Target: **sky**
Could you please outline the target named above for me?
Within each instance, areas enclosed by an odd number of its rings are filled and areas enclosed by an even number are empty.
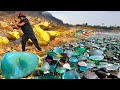
[[[113,25],[120,26],[120,11],[47,11],[49,12],[55,17],[59,19],[60,19],[65,23],[74,24],[72,25],[79,24],[88,23],[90,25],[101,25],[108,26],[112,25],[113,27]]]

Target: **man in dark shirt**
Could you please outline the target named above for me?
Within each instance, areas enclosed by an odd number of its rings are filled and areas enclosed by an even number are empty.
[[[25,13],[19,13],[18,19],[19,17],[20,21],[17,25],[19,28],[20,26],[22,30],[24,34],[23,33],[21,44],[22,42],[22,51],[25,51],[26,41],[27,43],[28,39],[31,39],[36,48],[40,51],[42,51],[35,36],[34,33],[34,32],[29,22],[29,21],[24,14]]]

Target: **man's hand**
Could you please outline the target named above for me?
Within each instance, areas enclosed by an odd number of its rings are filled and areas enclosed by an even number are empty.
[[[19,29],[19,28],[16,24],[15,26],[14,24],[13,29]]]
[[[14,20],[11,25],[12,27],[13,25],[13,29],[19,29],[19,27],[23,26],[25,23],[26,22],[18,23],[17,20],[14,19]]]
[[[11,22],[10,25],[13,26],[17,25],[19,23],[15,20]]]
[[[10,23],[10,27],[11,25],[13,29],[19,29],[18,24],[18,23],[15,19]]]

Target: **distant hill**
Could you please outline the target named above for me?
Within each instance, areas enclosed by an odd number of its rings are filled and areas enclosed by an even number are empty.
[[[42,12],[42,16],[46,19],[53,22],[57,24],[64,25],[63,21],[59,19],[56,18],[49,13],[50,12],[44,11],[46,12]]]
[[[64,25],[63,21],[59,19],[56,18],[49,13],[50,12],[44,11],[23,11],[26,15],[38,17],[42,17],[51,22],[55,23],[59,25]],[[20,13],[17,11],[0,11],[0,16],[5,16],[6,15],[7,16],[12,14],[12,15]]]

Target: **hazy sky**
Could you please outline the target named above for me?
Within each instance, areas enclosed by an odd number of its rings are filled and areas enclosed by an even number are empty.
[[[51,14],[57,18],[61,19],[64,23],[75,24],[82,24],[87,22],[89,25],[102,25],[103,22],[105,26],[115,25],[120,26],[120,11],[49,11]]]

